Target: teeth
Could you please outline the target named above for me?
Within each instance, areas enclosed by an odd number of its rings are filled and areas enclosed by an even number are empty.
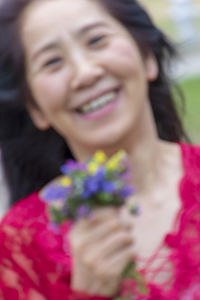
[[[116,92],[111,92],[107,94],[102,96],[88,104],[85,105],[79,110],[84,113],[89,113],[99,109],[111,102],[113,101],[113,100],[116,96]]]

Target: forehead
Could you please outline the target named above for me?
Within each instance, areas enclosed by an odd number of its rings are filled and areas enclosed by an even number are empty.
[[[108,14],[102,6],[95,0],[74,0],[76,1],[68,0],[36,0],[31,3],[25,10],[22,16],[21,22],[21,26],[22,32],[30,33],[38,29],[41,31],[43,29],[47,29],[60,28],[62,31],[67,25],[67,29],[72,31],[76,31],[76,27],[83,23],[83,24],[98,19],[102,19],[109,18]]]

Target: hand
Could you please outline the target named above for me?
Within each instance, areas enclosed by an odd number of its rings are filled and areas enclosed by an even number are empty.
[[[107,296],[114,296],[119,290],[122,272],[133,257],[133,239],[131,233],[132,225],[128,217],[124,223],[120,217],[120,210],[115,208],[103,208],[93,212],[91,219],[82,219],[75,224],[70,233],[70,240],[72,252],[73,266],[71,286],[74,290],[81,291],[89,294]]]

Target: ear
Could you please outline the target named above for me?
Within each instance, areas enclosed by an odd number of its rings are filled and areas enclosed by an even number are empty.
[[[156,60],[153,54],[149,53],[148,53],[146,57],[145,62],[146,76],[148,81],[151,82],[155,81],[157,79],[159,71],[158,69],[158,65]]]
[[[27,108],[30,116],[35,126],[39,129],[43,131],[44,131],[50,128],[50,126],[49,122],[42,111],[36,106],[32,104],[29,104]]]

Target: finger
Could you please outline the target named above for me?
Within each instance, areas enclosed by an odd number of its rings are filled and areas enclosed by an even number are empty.
[[[112,220],[114,225],[114,219],[116,219],[120,226],[124,228],[129,229],[133,228],[133,225],[132,218],[122,215],[119,211],[119,210],[107,208],[105,209],[100,209],[95,211],[94,214],[91,219],[88,219],[84,218],[80,220],[74,225],[72,230],[77,233],[83,235],[83,232],[89,232],[93,229],[97,228],[98,224],[100,226],[104,226],[105,223],[105,230],[108,226],[112,231],[113,227],[113,226],[110,227],[109,223],[106,223]],[[97,229],[98,230],[103,231],[102,229]]]
[[[74,224],[71,230],[72,233],[82,235],[85,233],[83,232],[89,232],[94,228],[99,225],[103,224],[108,221],[109,221],[114,218],[119,219],[115,210],[109,208],[105,210],[102,209],[93,213],[93,215],[91,219],[85,218],[80,219],[79,221]]]
[[[113,217],[113,218],[117,218],[117,219],[124,228],[129,228],[133,226],[133,220],[132,215],[128,212],[126,207],[116,208],[110,207],[106,207],[108,208],[103,208],[95,210],[93,216],[92,214],[92,218],[89,220],[91,225],[95,225],[93,224],[98,223],[104,222],[108,220]]]
[[[93,244],[97,241],[98,241],[102,240],[103,243],[103,240],[103,239],[109,236],[115,232],[120,230],[121,225],[119,221],[115,218],[111,218],[105,222],[101,223],[103,222],[97,224],[93,226],[91,226],[90,230],[85,232],[84,235],[84,237],[85,243],[89,244]]]
[[[118,273],[122,274],[127,266],[131,261],[134,261],[136,256],[133,249],[133,246],[130,246],[130,247],[122,249],[121,250],[120,252],[116,253],[116,255],[112,256],[110,260],[109,261],[109,267],[114,273],[118,274]]]
[[[93,246],[89,246],[87,249],[86,247],[83,254],[82,252],[83,261],[87,266],[92,268],[96,265],[97,261],[102,261],[102,262],[112,256],[112,255],[116,255],[116,252],[120,252],[124,247],[127,247],[133,244],[133,240],[131,235],[126,232],[121,231],[116,233],[115,233],[110,237],[104,240],[103,243],[99,243]]]
[[[113,280],[110,278],[108,278],[110,279],[105,281],[104,278],[103,279],[97,280],[92,281],[92,284],[91,282],[89,287],[88,285],[88,291],[90,291],[90,295],[91,294],[95,295],[100,293],[98,292],[101,291],[101,295],[105,297],[110,297],[114,295],[112,294],[117,294],[118,291],[120,287],[120,280]]]
[[[132,261],[134,257],[133,251],[133,247],[130,246],[130,247],[122,249],[120,249],[122,250],[108,259],[110,260],[105,260],[104,263],[99,263],[97,267],[96,267],[94,271],[95,275],[101,278],[109,278],[114,280],[120,279],[122,274],[130,261]]]
[[[84,226],[90,226],[97,223],[107,220],[113,216],[117,216],[118,214],[118,209],[113,207],[105,207],[107,208],[102,208],[94,209],[91,214],[89,218],[82,218],[79,222],[79,226],[83,227]]]
[[[119,214],[119,218],[121,225],[125,228],[133,228],[134,220],[133,215],[131,215],[129,211],[128,211],[126,206],[124,206],[120,208]]]
[[[119,230],[121,231],[118,231],[111,236],[104,240],[104,243],[98,245],[99,252],[103,254],[105,258],[111,256],[122,249],[123,248],[133,244],[133,238],[129,231]]]
[[[71,240],[71,245],[73,249],[75,249],[76,253],[81,252],[83,251],[85,247],[90,248],[92,248],[97,242],[104,243],[104,239],[112,234],[117,231],[120,231],[120,225],[119,221],[115,218],[111,218],[111,219],[106,221],[105,223],[101,223],[94,226],[92,226],[87,230],[81,230],[76,229],[76,231],[72,231],[70,236]]]
[[[102,285],[102,287],[104,292],[104,296],[111,297],[113,297],[113,295],[117,295],[119,292],[120,288],[120,284],[121,278],[116,279],[112,279],[110,276],[106,281],[104,276],[104,281]]]
[[[129,222],[129,220],[127,220],[126,224],[121,224],[121,220],[117,217],[113,216],[112,215],[109,219],[103,222],[101,222],[92,226],[91,226],[90,230],[85,231],[85,238],[88,243],[92,243],[96,241],[96,240],[100,240],[104,238],[110,236],[108,235],[113,235],[113,233],[121,230],[126,230],[126,232],[130,234],[132,230],[132,222]]]
[[[71,239],[76,238],[80,238],[78,239],[82,242],[89,243],[93,243],[97,240],[99,240],[108,235],[113,233],[113,231],[120,230],[121,225],[118,218],[115,217],[117,216],[111,216],[110,218],[101,222],[94,224],[87,224],[87,228],[80,225],[84,222],[82,220],[77,227],[76,224],[71,230],[70,235]]]
[[[133,239],[131,234],[132,228],[128,227],[125,232],[121,227],[121,223],[115,216],[103,223],[100,223],[90,227],[90,229],[77,232],[71,233],[71,247],[75,253],[81,255],[85,252],[90,254],[94,247],[93,253],[95,253],[89,257],[90,264],[95,259],[99,258],[99,252],[102,256],[105,252],[105,248],[113,248],[113,251],[115,251],[115,240],[120,243],[120,236],[124,234],[125,241],[122,240],[121,243],[125,242],[126,244],[126,239],[131,240]]]

